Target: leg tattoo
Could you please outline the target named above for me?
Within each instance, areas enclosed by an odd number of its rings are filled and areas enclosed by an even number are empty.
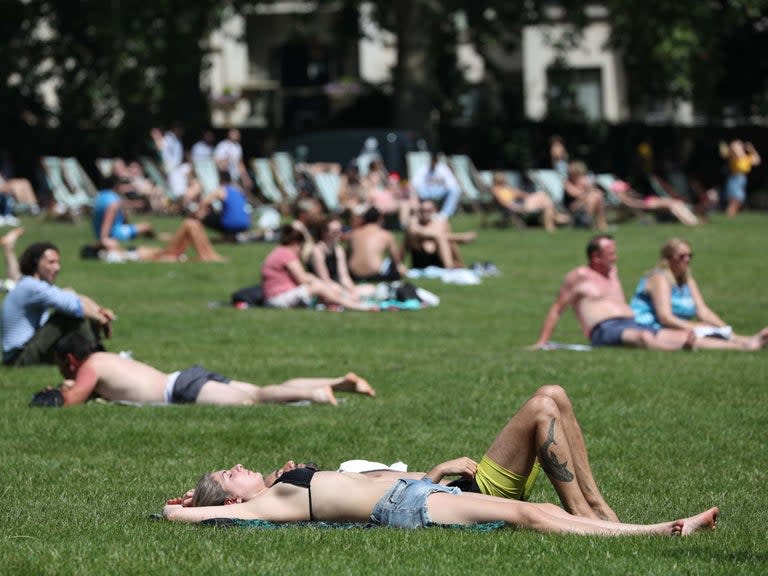
[[[542,467],[549,476],[561,482],[569,482],[574,479],[574,475],[567,468],[567,461],[560,462],[556,454],[547,450],[550,444],[557,444],[554,437],[554,432],[556,419],[552,417],[548,432],[547,439],[539,449],[539,457]]]

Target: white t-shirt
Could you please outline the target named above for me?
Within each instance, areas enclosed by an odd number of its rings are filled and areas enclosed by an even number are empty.
[[[225,159],[233,182],[239,182],[239,168],[243,154],[241,145],[237,142],[226,139],[218,143],[213,152],[213,156],[217,163]]]

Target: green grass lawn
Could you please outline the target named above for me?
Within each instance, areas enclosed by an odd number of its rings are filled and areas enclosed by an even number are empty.
[[[110,264],[78,260],[79,247],[90,240],[89,226],[24,220],[28,230],[18,245],[51,238],[62,248],[61,286],[73,286],[117,311],[111,350],[133,350],[134,356],[169,372],[199,361],[211,369],[255,383],[270,383],[296,376],[340,375],[352,369],[367,377],[380,393],[376,399],[345,395],[340,406],[261,406],[249,408],[182,406],[139,408],[93,404],[60,410],[28,408],[34,391],[60,381],[54,367],[0,370],[0,573],[9,574],[247,573],[252,574],[571,574],[762,573],[767,565],[768,351],[672,353],[601,349],[590,353],[527,351],[566,271],[583,262],[588,231],[486,230],[464,251],[466,262],[491,260],[503,273],[475,287],[448,286],[435,281],[418,282],[443,298],[440,307],[423,311],[369,314],[208,307],[210,302],[227,300],[233,290],[256,282],[268,245],[220,246],[230,264]],[[436,529],[417,531],[293,528],[271,531],[211,528],[150,521],[166,498],[184,492],[204,472],[239,462],[256,469],[270,470],[288,458],[314,461],[327,468],[349,458],[407,462],[412,470],[423,470],[438,462],[465,454],[478,460],[501,426],[538,385],[555,382],[568,389],[584,428],[596,478],[610,505],[627,522],[654,522],[691,514],[717,503],[723,511],[717,531],[684,539],[649,537],[607,539],[549,535],[507,529],[489,533]],[[752,213],[729,222],[720,216],[699,229],[627,223],[616,230],[621,277],[627,294],[656,259],[661,243],[680,234],[692,242],[696,257],[692,267],[710,305],[741,333],[753,333],[768,323],[768,215]],[[553,336],[559,341],[585,342],[570,311]],[[533,500],[557,502],[553,489],[543,476],[536,485]],[[468,215],[455,222],[458,229],[472,229],[480,220]],[[155,219],[159,229],[173,231],[178,220]]]

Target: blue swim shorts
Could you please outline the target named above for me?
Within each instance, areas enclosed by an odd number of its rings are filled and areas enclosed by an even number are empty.
[[[623,332],[628,329],[647,331],[655,334],[658,331],[648,326],[643,326],[636,323],[633,318],[620,317],[622,318],[613,318],[602,321],[593,328],[590,334],[590,338],[592,346],[623,346],[622,336]]]
[[[399,479],[393,485],[376,504],[370,516],[371,522],[378,525],[408,529],[430,526],[433,522],[429,516],[426,503],[428,495],[438,492],[454,494],[461,494],[461,489],[437,484],[429,480]]]
[[[135,225],[131,224],[122,224],[120,225],[114,226],[110,232],[110,237],[119,241],[125,241],[133,239],[137,237],[138,233]]]

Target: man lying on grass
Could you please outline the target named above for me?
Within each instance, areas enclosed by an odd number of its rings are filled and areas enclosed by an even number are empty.
[[[427,507],[432,514],[432,493],[456,488],[471,499],[467,504],[470,508],[477,504],[476,516],[464,516],[456,511],[453,523],[467,523],[499,520],[546,531],[575,532],[593,534],[622,534],[651,528],[629,528],[621,523],[600,492],[592,474],[583,435],[569,398],[562,387],[553,384],[539,388],[511,418],[488,449],[479,464],[466,457],[437,467],[430,473],[377,470],[361,474],[343,473],[356,478],[361,477],[386,487],[399,480],[428,480],[439,484],[437,489],[427,488]],[[166,518],[193,521],[216,517],[251,518],[284,521],[276,517],[266,517],[259,507],[224,507],[228,504],[248,502],[280,483],[294,484],[294,475],[305,475],[303,487],[313,490],[312,504],[309,508],[309,519],[321,519],[314,507],[315,467],[288,461],[280,468],[264,476],[237,465],[231,469],[205,475],[194,489],[180,497],[167,500]],[[502,504],[498,502],[527,500],[539,468],[544,469],[556,491],[566,512],[550,505]],[[662,533],[687,533],[701,527],[714,527],[717,509],[711,510],[682,522],[676,530],[669,524],[655,526]],[[462,477],[451,482],[441,480],[443,475],[457,474]],[[218,506],[215,510],[190,510],[200,506]],[[497,518],[489,509],[500,504]],[[451,500],[448,507],[464,508]],[[359,490],[369,492],[361,480]],[[306,505],[304,497],[297,496],[302,505]],[[355,480],[349,489],[358,489]],[[444,523],[433,514],[435,523]],[[355,504],[356,513],[363,509]],[[304,467],[312,471],[299,472]]]
[[[177,404],[190,403],[228,405],[248,405],[264,403],[284,403],[304,400],[318,403],[337,404],[334,391],[346,391],[375,396],[375,391],[366,380],[352,373],[336,378],[297,378],[275,385],[260,386],[233,380],[196,365],[181,371],[168,374],[146,364],[108,352],[98,351],[94,345],[75,332],[62,338],[55,348],[56,361],[65,380],[59,387],[46,389],[35,395],[31,405],[46,406],[66,406],[84,403],[94,395],[111,401],[121,401],[142,404]]]

